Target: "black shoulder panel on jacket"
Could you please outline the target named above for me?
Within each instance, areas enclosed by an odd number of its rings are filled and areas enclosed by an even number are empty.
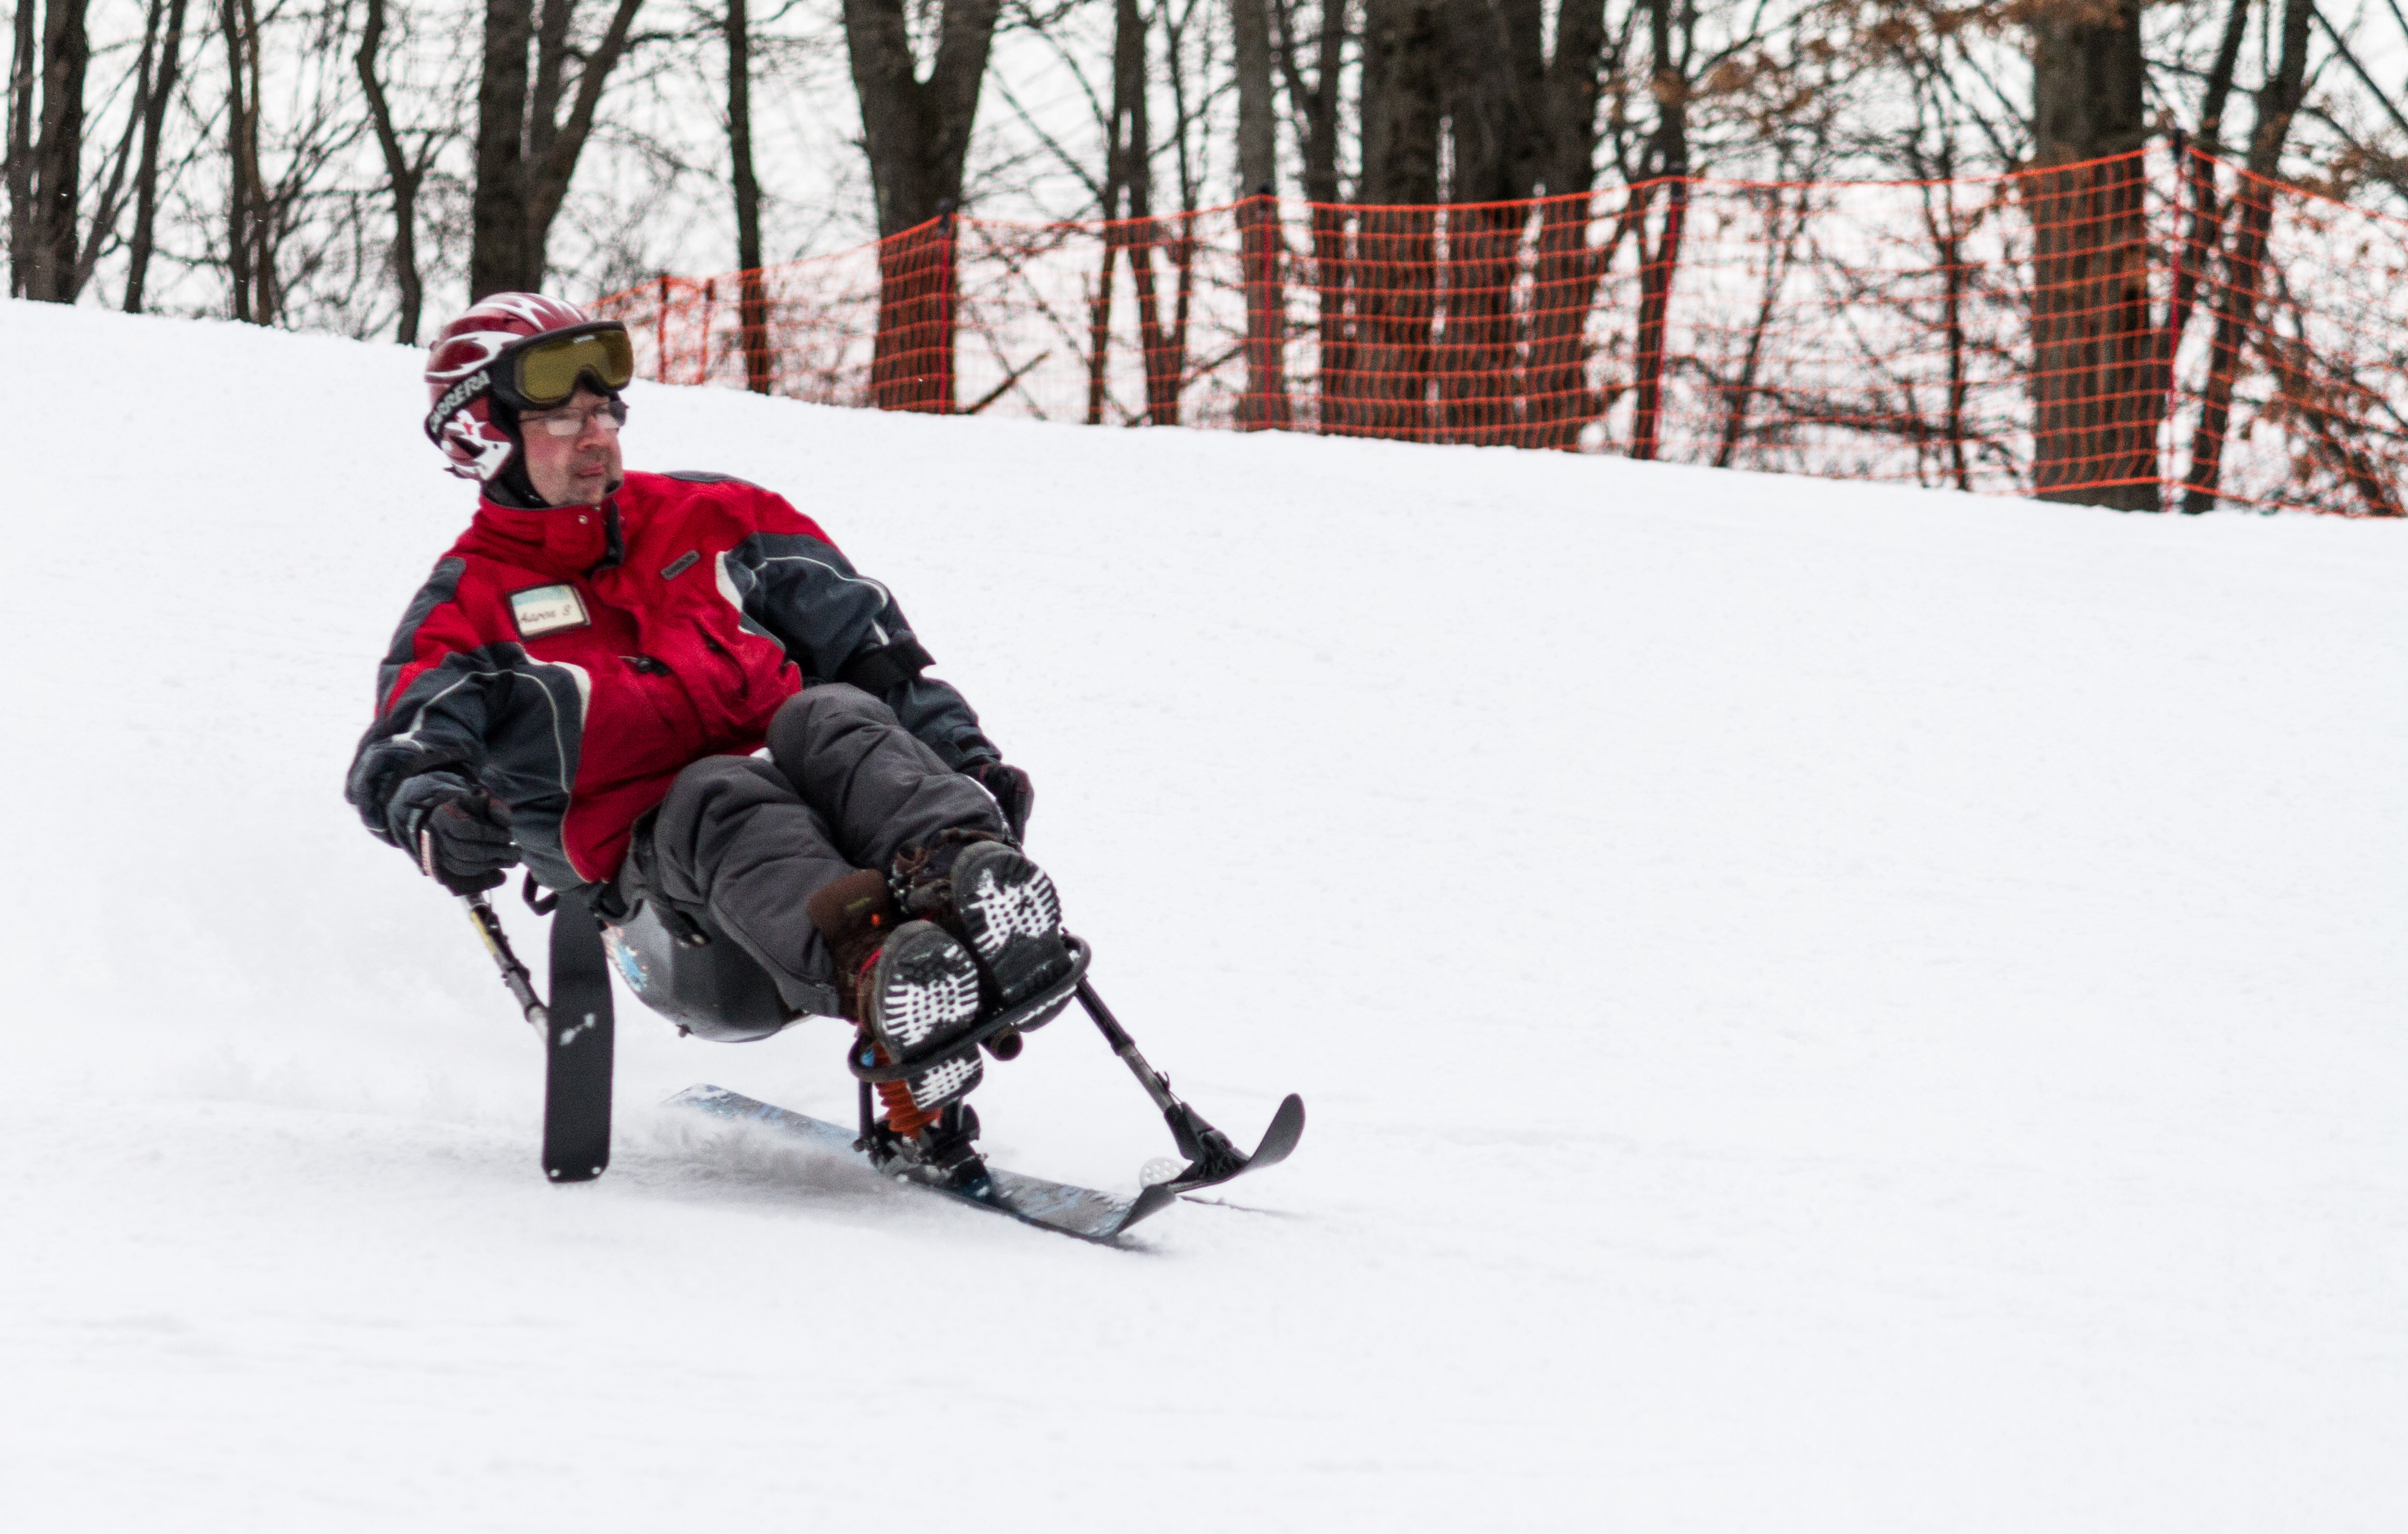
[[[734,483],[756,489],[760,487],[735,476],[711,471],[680,470],[665,472],[664,477],[688,482],[704,483]]]
[[[417,631],[436,608],[453,598],[467,562],[455,554],[439,561],[405,612],[380,667],[374,707],[381,713],[401,669],[408,665],[414,653]]]

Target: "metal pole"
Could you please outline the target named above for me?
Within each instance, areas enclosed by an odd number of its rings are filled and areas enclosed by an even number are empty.
[[[1190,1171],[1230,1176],[1246,1162],[1231,1141],[1171,1092],[1167,1079],[1146,1061],[1131,1038],[1118,1023],[1090,982],[1082,980],[1075,994],[1115,1054],[1127,1066],[1163,1114],[1180,1150],[1197,1165]]]
[[[549,1011],[533,987],[531,974],[512,951],[498,918],[482,893],[461,896],[482,941],[494,961],[503,981],[520,1005],[526,1019],[541,1038],[550,1039]]]

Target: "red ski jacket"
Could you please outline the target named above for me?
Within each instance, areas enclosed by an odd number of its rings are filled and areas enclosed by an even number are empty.
[[[631,473],[603,506],[522,510],[481,500],[473,521],[409,606],[379,674],[377,717],[359,744],[345,792],[374,834],[392,842],[385,808],[407,777],[445,767],[473,778],[511,809],[513,833],[529,867],[545,885],[563,889],[614,877],[638,817],[659,803],[681,768],[708,754],[748,754],[762,746],[771,715],[810,680],[847,681],[883,697],[904,724],[954,767],[998,754],[959,692],[921,671],[930,663],[885,587],[858,575],[824,531],[778,495],[722,475]]]

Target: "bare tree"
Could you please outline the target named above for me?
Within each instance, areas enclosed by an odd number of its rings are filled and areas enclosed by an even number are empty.
[[[406,146],[378,65],[386,26],[385,0],[365,0],[366,11],[354,63],[383,165],[394,214],[388,265],[398,291],[395,339],[405,345],[416,343],[423,317],[424,285],[418,248],[419,201],[425,180],[444,143],[455,135],[447,130],[421,131],[415,152]]]
[[[1435,204],[1439,201],[1442,124],[1440,0],[1365,0],[1359,104],[1360,163],[1353,283],[1353,342],[1344,370],[1325,371],[1325,429],[1418,437],[1425,431],[1432,324],[1436,315]]]
[[[933,61],[924,79],[913,50],[904,0],[844,0],[843,16],[882,238],[880,307],[872,377],[873,395],[881,404],[949,412],[953,409],[952,352],[954,311],[954,249],[950,226],[910,250],[894,237],[932,223],[959,205],[966,160],[1001,0],[941,0]]]
[[[2155,441],[2164,394],[2152,387],[2156,349],[2149,298],[2145,169],[2135,152],[2148,137],[2139,0],[2047,0],[2032,13],[2034,172],[2021,181],[2033,229],[2034,494],[2040,497],[2155,511],[2159,507]]]
[[[727,48],[727,112],[732,191],[737,222],[739,278],[739,331],[748,389],[764,394],[772,392],[774,361],[768,333],[769,320],[760,224],[761,191],[754,168],[750,93],[752,26],[746,0],[728,0],[724,27]]]
[[[36,91],[37,0],[16,0],[10,72],[6,176],[10,207],[9,241],[9,294],[18,296],[25,294],[34,248],[33,147],[37,96]]]
[[[1670,295],[1685,229],[1690,168],[1689,109],[1694,88],[1688,66],[1694,52],[1695,8],[1680,0],[1644,0],[1650,36],[1651,92],[1657,108],[1657,126],[1653,138],[1651,194],[1660,189],[1666,208],[1652,246],[1642,238],[1641,249],[1641,299],[1637,331],[1632,457],[1656,458],[1660,443],[1663,381]]]
[[[1291,422],[1284,366],[1285,303],[1282,273],[1283,238],[1278,215],[1269,0],[1229,0],[1239,105],[1237,142],[1241,259],[1246,314],[1246,382],[1237,420],[1240,429],[1285,429]]]
[[[90,124],[79,101],[88,66],[69,71],[49,71],[41,119],[44,136],[30,146],[27,207],[31,258],[25,275],[27,296],[72,304],[87,286],[100,259],[115,248],[132,158],[145,115],[145,104],[159,87],[155,75],[165,7],[164,0],[150,0],[133,75],[116,77],[103,99],[122,92],[130,104],[114,150],[104,154],[104,169],[91,187],[82,186],[82,159]],[[71,36],[81,24],[70,19],[58,28],[66,34],[64,52],[91,57],[89,45]],[[49,98],[55,87],[64,109],[53,115]],[[76,99],[69,108],[64,98],[71,93]]]
[[[84,93],[91,50],[86,21],[88,0],[47,0],[36,55],[34,0],[18,0],[10,88],[10,119],[7,174],[11,206],[10,246],[11,293],[41,301],[73,302],[79,283],[79,210],[84,141]]]
[[[1316,297],[1322,430],[1340,429],[1350,381],[1355,375],[1349,298],[1342,274],[1346,269],[1346,219],[1340,203],[1340,108],[1351,0],[1322,0],[1317,34],[1310,40],[1314,68],[1309,80],[1304,72],[1305,40],[1297,33],[1295,0],[1273,0],[1278,32],[1278,58],[1300,152],[1301,190],[1311,208],[1312,270]]]
[[[535,0],[487,0],[479,104],[470,281],[471,298],[500,291],[535,291],[544,280],[548,238],[592,130],[604,87],[629,47],[634,21],[643,0],[617,0],[600,39],[587,47],[575,38],[576,0],[543,0],[538,14]]]
[[[1591,413],[1585,339],[1588,316],[1612,246],[1593,250],[1587,236],[1600,137],[1599,107],[1603,79],[1622,73],[1621,39],[1609,30],[1604,4],[1562,0],[1556,12],[1555,47],[1538,86],[1536,108],[1542,132],[1537,170],[1548,200],[1542,207],[1531,309],[1527,389],[1528,445],[1568,450],[1575,447]]]
[[[1153,219],[1153,144],[1149,108],[1149,23],[1136,0],[1115,0],[1113,92],[1105,182],[1105,255],[1093,324],[1096,346],[1090,364],[1089,419],[1099,420],[1111,302],[1111,272],[1116,256],[1127,265],[1139,305],[1140,365],[1145,378],[1148,417],[1156,424],[1177,423],[1176,367],[1167,384],[1164,376],[1168,344],[1163,329],[1154,258],[1156,237]]]
[[[2209,382],[2186,475],[2182,509],[2192,514],[2214,509],[2219,498],[2223,452],[2234,384],[2242,365],[2242,351],[2258,318],[2258,301],[2265,280],[2274,194],[2273,178],[2280,167],[2284,148],[2304,97],[2314,0],[2284,0],[2279,60],[2255,98],[2255,118],[2245,168],[2238,193],[2239,224],[2227,257],[2211,351]]]
[[[234,319],[272,325],[278,317],[279,296],[260,146],[262,49],[254,0],[220,0],[220,26],[227,59],[226,131],[228,135],[229,187],[226,207],[226,262]]]
[[[1455,440],[1527,440],[1520,405],[1532,381],[1516,365],[1526,340],[1539,348],[1541,369],[1550,369],[1565,349],[1561,321],[1575,313],[1584,321],[1594,288],[1560,258],[1573,248],[1559,237],[1564,216],[1577,218],[1577,246],[1584,251],[1598,143],[1597,107],[1606,38],[1604,5],[1572,0],[1556,6],[1554,53],[1548,53],[1543,0],[1447,0],[1440,13],[1445,66],[1440,91],[1449,156],[1447,185],[1446,360],[1440,372],[1446,431]],[[1517,314],[1514,296],[1529,210],[1525,204],[1543,188],[1551,195],[1574,199],[1541,213],[1542,285],[1528,308],[1555,310],[1541,335],[1528,335],[1535,313]],[[1569,403],[1560,374],[1541,383],[1541,396]],[[1547,404],[1537,407],[1541,433],[1561,445]]]
[[[165,31],[154,64],[146,71],[137,102],[142,141],[134,183],[134,224],[129,243],[122,306],[126,313],[142,313],[149,268],[155,246],[163,144],[168,109],[179,79],[187,0],[167,0]]]
[[[941,0],[933,60],[924,79],[913,50],[903,0],[844,0],[843,18],[876,202],[879,234],[890,237],[935,220],[943,205],[959,203],[966,159],[1001,0]]]

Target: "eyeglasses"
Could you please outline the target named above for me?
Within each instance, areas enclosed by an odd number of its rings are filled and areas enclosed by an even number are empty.
[[[539,430],[550,437],[566,438],[582,435],[589,423],[614,437],[626,420],[627,409],[623,401],[614,399],[584,409],[521,417],[521,428]]]
[[[547,409],[566,403],[582,381],[589,381],[597,393],[614,393],[626,387],[634,372],[633,346],[623,324],[606,320],[538,337],[507,349],[497,360],[502,364],[503,396],[521,408]]]

